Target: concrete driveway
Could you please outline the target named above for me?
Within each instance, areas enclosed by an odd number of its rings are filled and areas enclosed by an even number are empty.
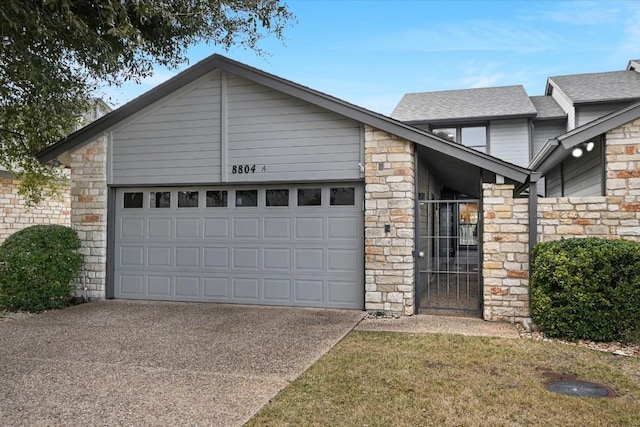
[[[213,425],[226,426],[241,425],[282,389],[330,349],[363,318],[365,312],[353,311],[205,304],[115,301],[104,301],[80,305],[66,309],[0,322],[0,425]]]

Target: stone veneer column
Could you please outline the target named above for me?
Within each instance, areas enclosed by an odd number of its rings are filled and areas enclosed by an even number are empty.
[[[415,264],[413,256],[415,232],[415,219],[414,144],[371,127],[365,126],[365,309],[369,311],[384,311],[407,315],[414,314]],[[385,225],[389,225],[389,231],[385,232]]]
[[[106,152],[107,140],[106,136],[101,136],[92,142],[72,152],[71,157],[71,225],[77,232],[82,243],[81,252],[84,256],[84,272],[86,276],[87,294],[90,299],[105,299],[107,224],[107,192],[106,169]],[[83,280],[79,280],[77,293],[81,296]]]
[[[529,287],[528,268],[529,264],[528,243],[528,199],[513,199],[514,186],[510,184],[483,184],[483,280],[483,316],[485,320],[518,322],[529,316]]]

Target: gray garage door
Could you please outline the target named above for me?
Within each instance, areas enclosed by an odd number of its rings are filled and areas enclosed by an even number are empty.
[[[362,309],[364,304],[363,207],[363,184],[346,183],[342,184],[217,187],[129,188],[116,190],[116,221],[114,258],[114,294],[115,298],[183,301],[200,301]]]

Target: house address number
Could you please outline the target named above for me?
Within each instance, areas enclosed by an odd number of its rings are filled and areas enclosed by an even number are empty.
[[[231,171],[232,174],[244,174],[255,173],[256,169],[256,165],[252,165],[233,165]]]

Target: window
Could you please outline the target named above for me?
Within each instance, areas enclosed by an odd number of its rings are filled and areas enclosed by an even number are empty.
[[[455,128],[439,128],[435,129],[432,129],[432,133],[444,139],[450,140],[451,141],[456,142],[457,138],[457,129]]]
[[[143,192],[124,192],[124,209],[135,208],[143,208]]]
[[[298,199],[297,206],[322,206],[321,188],[302,188],[298,190]]]
[[[237,190],[236,193],[235,207],[257,207],[258,195],[257,190]]]
[[[266,190],[266,206],[270,207],[285,206],[289,205],[289,189],[276,189],[274,190]]]
[[[181,208],[198,207],[198,191],[178,191],[178,207]]]
[[[150,192],[150,208],[170,208],[170,204],[171,194],[170,192]]]
[[[482,126],[475,127],[461,127],[461,143],[464,145],[482,152],[486,152],[487,145],[486,134],[486,127]]]
[[[217,191],[206,191],[206,207],[227,207],[227,203],[228,198],[227,191],[221,190]]]
[[[452,127],[432,128],[431,132],[440,137],[451,141],[460,143],[466,146],[482,152],[487,152],[487,130],[486,126],[462,126],[458,127]]]
[[[344,188],[330,188],[330,206],[350,206],[355,205],[355,187],[346,187]]]
[[[474,246],[478,244],[478,209],[476,203],[460,203],[459,208],[459,219],[460,241],[460,246]]]

